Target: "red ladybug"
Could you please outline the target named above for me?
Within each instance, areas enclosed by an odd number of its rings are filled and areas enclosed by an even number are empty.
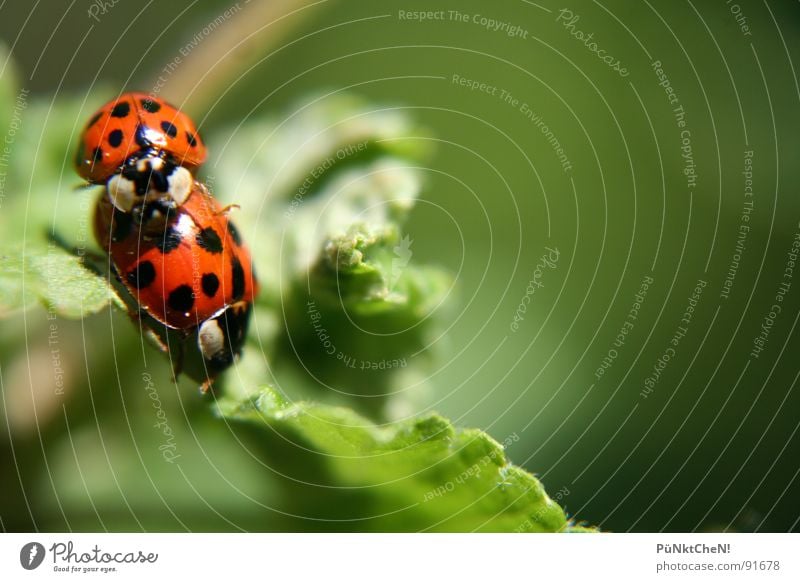
[[[217,374],[232,364],[242,349],[254,298],[258,291],[258,285],[252,268],[250,254],[228,215],[228,208],[222,208],[201,182],[195,182],[183,205],[162,214],[155,215],[145,223],[137,223],[131,214],[118,210],[105,193],[98,201],[94,221],[95,236],[102,248],[109,254],[113,270],[129,295],[129,303],[146,322],[151,320],[166,330],[156,332],[163,344],[169,344],[162,337],[171,330],[177,330],[179,339],[193,338],[202,357],[202,366],[209,385]]]
[[[108,184],[109,194],[114,206],[127,213],[145,201],[154,200],[166,207],[176,207],[183,203],[191,191],[195,170],[206,161],[207,151],[192,120],[185,114],[163,100],[146,94],[133,92],[124,94],[101,107],[92,117],[82,133],[76,157],[76,167],[80,176],[92,184]]]

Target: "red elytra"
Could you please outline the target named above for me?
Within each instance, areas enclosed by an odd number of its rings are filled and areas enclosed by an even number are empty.
[[[102,184],[119,170],[132,157],[154,157],[165,156],[177,165],[185,167],[192,172],[206,160],[207,150],[200,137],[193,121],[186,115],[162,99],[144,93],[133,92],[126,93],[102,106],[92,117],[81,135],[75,162],[79,175],[90,183]]]
[[[196,181],[185,203],[164,216],[153,217],[141,225],[129,215],[114,208],[105,192],[96,205],[94,225],[96,240],[109,255],[116,273],[140,309],[170,328],[181,330],[193,329],[237,302],[251,303],[259,288],[252,267],[250,254],[229,217],[227,208],[222,208],[202,183]]]

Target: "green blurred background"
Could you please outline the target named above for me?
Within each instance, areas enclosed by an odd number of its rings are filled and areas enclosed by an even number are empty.
[[[800,459],[798,375],[800,278],[783,278],[792,244],[800,230],[798,174],[800,99],[795,63],[800,55],[800,6],[793,2],[653,1],[491,2],[330,1],[290,13],[262,33],[280,38],[276,46],[237,53],[227,90],[208,95],[201,79],[188,92],[165,83],[164,95],[191,103],[206,133],[254,115],[287,115],[307,95],[345,88],[375,103],[400,107],[436,141],[435,154],[424,170],[425,189],[407,225],[415,263],[441,265],[457,275],[457,293],[418,412],[435,409],[458,425],[485,429],[499,441],[516,434],[508,457],[540,477],[548,491],[569,490],[560,503],[574,517],[613,531],[797,530]],[[263,483],[282,479],[277,473],[251,481],[252,459],[202,417],[184,428],[186,461],[178,478],[158,461],[141,457],[124,419],[136,418],[136,407],[120,409],[119,394],[130,380],[90,354],[113,334],[137,337],[121,314],[110,329],[108,314],[64,325],[85,342],[70,347],[71,372],[78,380],[64,409],[37,410],[41,418],[3,436],[1,513],[4,529],[342,529],[314,520],[332,518],[331,507],[291,507]],[[231,3],[205,0],[185,3],[120,1],[94,20],[87,13],[93,2],[7,3],[0,8],[0,39],[10,48],[24,86],[36,97],[104,98],[125,89],[149,89],[168,63]],[[27,364],[43,357],[32,340],[24,352],[11,349],[44,325],[42,313],[3,322],[3,391],[30,390]],[[681,323],[698,279],[706,282],[686,331],[650,393],[641,393]],[[84,443],[64,437],[71,417],[105,408]],[[791,282],[759,357],[750,354],[783,281]],[[652,63],[659,60],[685,113],[686,128],[680,128]],[[728,297],[722,294],[743,224],[750,226]],[[569,162],[566,170],[541,127],[525,115],[524,103],[548,126]],[[681,129],[688,130],[697,185],[687,184]],[[176,418],[200,404],[189,388],[187,398],[164,401]],[[591,41],[623,64],[628,74],[622,77],[591,51]],[[646,277],[653,277],[636,321],[626,318]],[[517,326],[511,325],[532,278],[540,282]],[[443,10],[441,19],[418,22],[401,16],[417,10]],[[745,151],[752,151],[752,197],[745,198]],[[546,247],[558,249],[558,262],[535,273]],[[454,81],[455,75],[498,89],[473,90]],[[621,346],[613,344],[625,321],[634,323]],[[250,506],[254,488],[270,512]],[[509,25],[493,30],[482,24],[481,16]],[[219,173],[214,150],[205,174]],[[85,399],[87,373],[99,379]],[[613,363],[600,375],[597,371],[614,348]],[[239,3],[238,11],[255,10],[256,0]],[[746,199],[753,202],[746,224],[741,217]],[[203,44],[225,35],[224,22]],[[113,413],[118,432],[102,426]],[[80,467],[95,470],[88,486]],[[287,3],[284,15],[303,3]],[[75,181],[67,166],[64,181]]]

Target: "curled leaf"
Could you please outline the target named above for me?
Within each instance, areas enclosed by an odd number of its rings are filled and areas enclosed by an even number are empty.
[[[532,475],[510,463],[502,445],[481,431],[456,429],[440,415],[432,414],[379,427],[348,409],[305,402],[289,403],[271,388],[265,388],[246,404],[220,402],[220,414],[262,446],[263,462],[278,463],[282,470],[293,470],[280,464],[290,457],[294,466],[301,463],[315,471],[315,481],[328,486],[317,491],[326,504],[346,503],[359,529],[390,531],[510,531],[553,532],[568,531],[571,526],[562,509],[548,496],[540,482]],[[270,443],[275,433],[292,443],[293,455],[270,455]]]

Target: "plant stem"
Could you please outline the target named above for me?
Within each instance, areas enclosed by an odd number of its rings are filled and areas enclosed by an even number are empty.
[[[180,65],[170,76],[166,83],[159,83],[158,74],[149,86],[164,85],[159,95],[171,101],[191,115],[207,111],[232,87],[244,69],[259,59],[266,58],[280,48],[283,41],[328,2],[328,0],[243,0],[234,5],[238,9],[228,8],[229,18],[207,38],[203,38],[201,42],[180,60]]]

